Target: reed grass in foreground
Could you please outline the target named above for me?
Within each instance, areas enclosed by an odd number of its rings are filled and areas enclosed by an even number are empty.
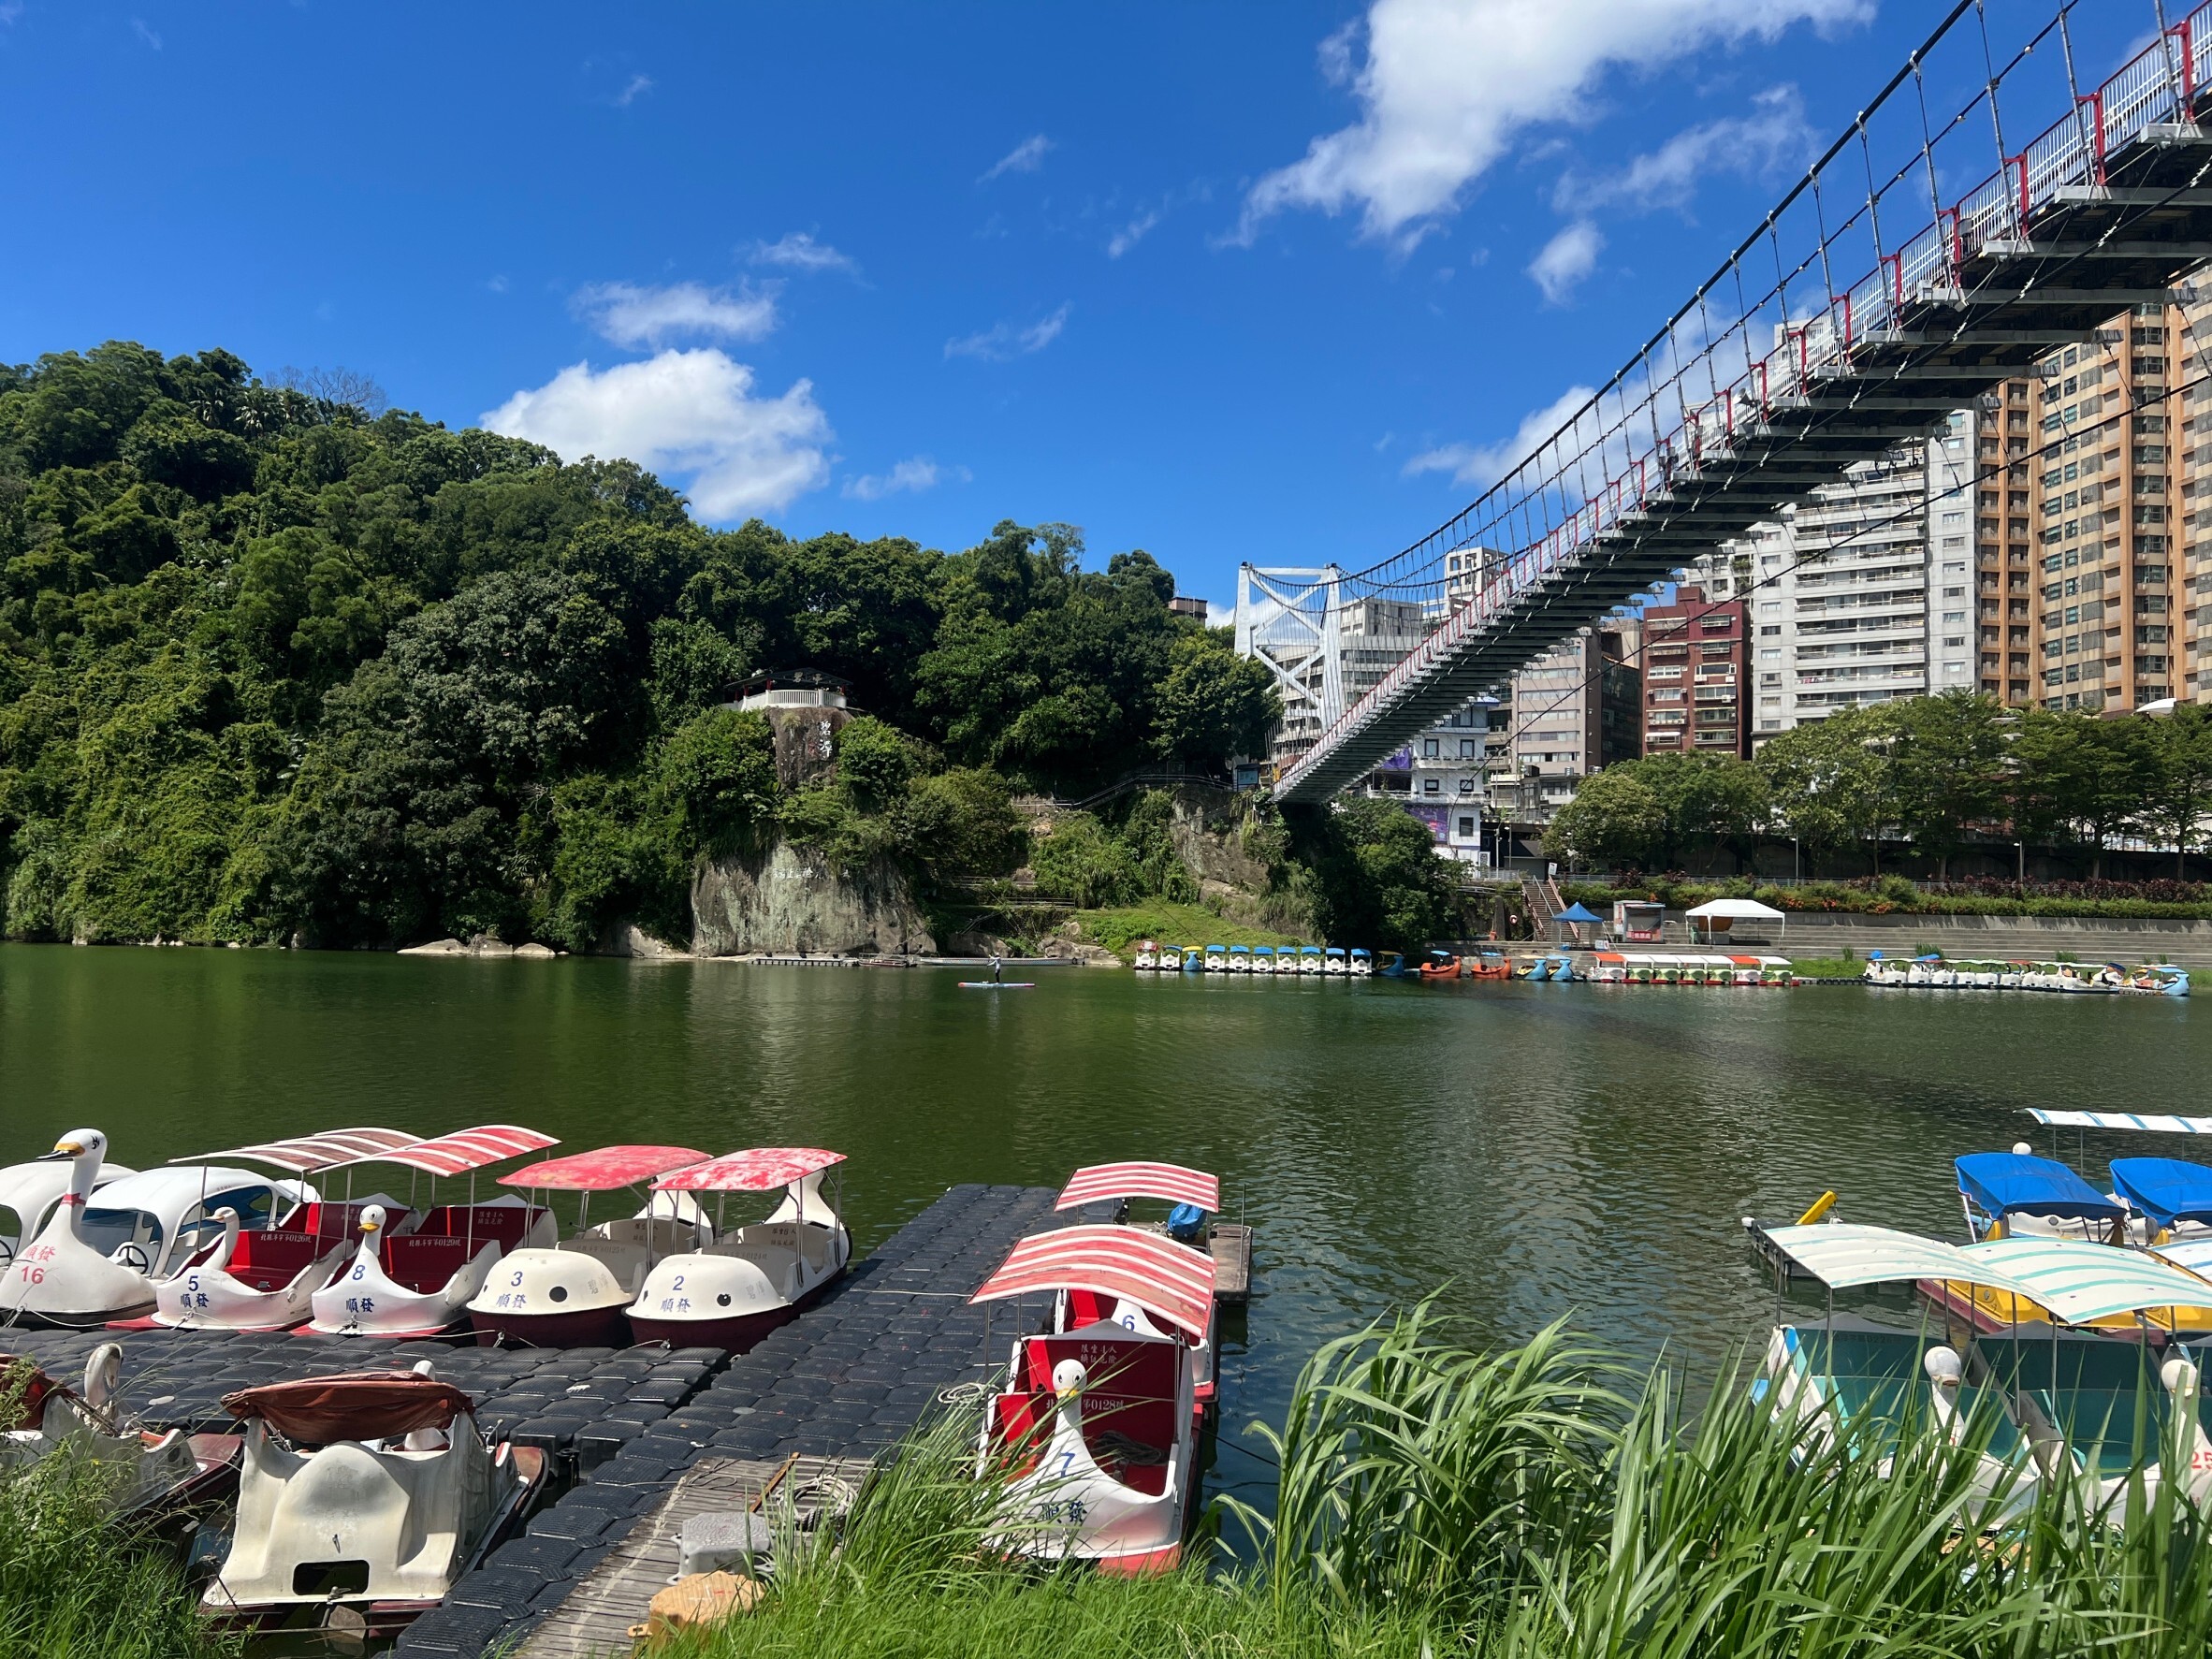
[[[0,1659],[222,1659],[238,1652],[237,1644],[211,1634],[198,1614],[196,1599],[169,1550],[148,1546],[112,1516],[110,1475],[66,1449],[33,1465],[0,1469]]]
[[[1426,1306],[1319,1350],[1303,1371],[1287,1423],[1262,1432],[1282,1454],[1282,1484],[1273,1518],[1229,1506],[1253,1543],[1250,1562],[1136,1581],[1019,1566],[987,1547],[990,1492],[967,1479],[957,1427],[926,1435],[862,1497],[840,1550],[794,1540],[779,1560],[778,1588],[758,1612],[680,1651],[724,1659],[933,1659],[958,1654],[1472,1655],[1489,1659],[1876,1659],[1954,1653],[2020,1659],[2107,1652],[2137,1659],[2200,1659],[2212,1650],[2212,1535],[2194,1505],[2141,1471],[2103,1507],[2081,1486],[2048,1482],[2030,1494],[1976,1483],[1988,1420],[1956,1447],[1911,1413],[1873,1436],[1806,1436],[1780,1427],[1732,1375],[1694,1415],[1666,1371],[1644,1372],[1555,1328],[1517,1349],[1474,1351]],[[2001,1530],[1981,1523],[2016,1508]]]

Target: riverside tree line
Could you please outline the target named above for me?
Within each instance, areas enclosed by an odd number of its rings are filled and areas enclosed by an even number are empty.
[[[1665,869],[1717,849],[1734,854],[1739,868],[1760,841],[1779,835],[1798,840],[1812,864],[1861,850],[1878,873],[1884,840],[1901,837],[1935,862],[1945,879],[1953,857],[1988,841],[2077,849],[2102,876],[2102,852],[2114,838],[2127,834],[2176,849],[2177,875],[2185,851],[2205,846],[2212,800],[2212,710],[2183,703],[2169,715],[2104,717],[2078,710],[2012,709],[1975,693],[1955,691],[1853,708],[1776,735],[1750,761],[1692,753],[1616,764],[1588,778],[1546,832],[1550,855],[1594,869]]]
[[[837,859],[895,859],[922,885],[1004,874],[1026,855],[1014,793],[1082,794],[1147,764],[1205,771],[1259,748],[1278,706],[1263,669],[1234,655],[1224,633],[1170,613],[1173,576],[1140,549],[1086,569],[1079,530],[1003,522],[972,547],[947,555],[902,538],[788,537],[762,522],[717,532],[691,521],[678,494],[626,461],[565,464],[542,447],[387,409],[362,386],[270,386],[223,350],[179,357],[113,342],[0,371],[0,888],[9,937],[374,945],[484,932],[583,949],[623,918],[687,937],[689,880],[699,859],[796,838]],[[779,790],[765,722],[717,706],[747,672],[801,664],[846,677],[867,718],[848,726],[834,786]]]

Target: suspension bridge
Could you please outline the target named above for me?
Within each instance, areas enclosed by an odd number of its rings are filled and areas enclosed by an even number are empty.
[[[1326,572],[1331,605],[1379,601],[1422,618],[1419,643],[1339,713],[1277,780],[1279,801],[1323,802],[1472,698],[1491,691],[1535,657],[1866,460],[1934,431],[2066,343],[2088,341],[2127,307],[2173,303],[2179,280],[2212,254],[2212,3],[2174,20],[2164,0],[2072,0],[2015,28],[2001,0],[1961,0],[1837,141],[1640,351],[1536,450],[1462,512],[1400,553],[1362,570]],[[2084,79],[2085,17],[2104,29],[2136,10],[2148,45],[2106,80]],[[2006,431],[2003,465],[2024,479],[2032,434]],[[2030,121],[2051,123],[2025,143],[2007,128]],[[1946,181],[1985,180],[1959,198],[1946,196]]]

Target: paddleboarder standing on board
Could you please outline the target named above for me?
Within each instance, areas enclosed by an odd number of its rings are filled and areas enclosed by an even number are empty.
[[[994,984],[1002,982],[1002,966],[1001,959],[996,953],[991,959]]]

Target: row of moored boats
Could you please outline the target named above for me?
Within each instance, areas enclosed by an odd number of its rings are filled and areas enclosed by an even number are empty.
[[[1793,966],[1787,958],[1769,954],[1668,953],[1597,952],[1594,956],[1588,977],[1599,983],[1788,988],[1796,983]]]
[[[1826,1290],[1827,1313],[1816,1322],[1777,1323],[1755,1390],[1810,1437],[1856,1455],[1888,1456],[1906,1420],[1926,1422],[1972,1454],[1975,1512],[1981,1525],[1997,1525],[2032,1503],[2038,1483],[2060,1482],[2118,1523],[2132,1472],[2147,1470],[2150,1485],[2176,1479],[2198,1506],[2212,1503],[2212,1425],[2199,1380],[2212,1334],[2212,1166],[2161,1156],[2112,1159],[2103,1190],[2059,1158],[2038,1157],[2025,1142],[2006,1152],[1968,1155],[1954,1163],[1967,1235],[1963,1244],[1836,1218],[1830,1193],[1796,1225],[1771,1228],[1746,1217],[1753,1243],[1783,1279],[1809,1280]],[[2044,1124],[2141,1132],[2212,1133],[2212,1119],[2037,1110]],[[1927,1308],[1915,1332],[1875,1317],[1882,1286],[1907,1288]],[[1867,1312],[1853,1313],[1849,1294],[1862,1293]],[[2163,1466],[2177,1447],[2183,1467]]]
[[[444,1177],[544,1149],[551,1139],[506,1125],[429,1139],[360,1128],[239,1149],[147,1172],[107,1163],[105,1137],[90,1129],[65,1136],[51,1157],[0,1171],[0,1204],[19,1219],[7,1238],[0,1320],[21,1326],[315,1331],[368,1338],[444,1332],[481,1340],[595,1345],[624,1319],[639,1340],[747,1347],[832,1285],[851,1257],[845,1228],[822,1179],[841,1155],[805,1148],[756,1148],[708,1159],[684,1148],[623,1146],[530,1164],[501,1178],[525,1196],[419,1210],[386,1194],[334,1201],[303,1178],[374,1163]],[[109,1468],[116,1511],[152,1529],[229,1508],[202,1610],[230,1627],[321,1626],[386,1637],[432,1606],[520,1526],[547,1492],[546,1454],[484,1434],[474,1401],[422,1359],[407,1369],[349,1370],[242,1389],[223,1398],[240,1433],[144,1429],[118,1396],[123,1351],[105,1342],[74,1378],[0,1355],[0,1467],[72,1450]],[[1173,1566],[1198,1513],[1199,1433],[1217,1404],[1216,1259],[1236,1262],[1221,1295],[1241,1297],[1248,1272],[1249,1230],[1217,1222],[1219,1184],[1212,1174],[1162,1163],[1119,1163],[1077,1171],[1057,1208],[1101,1208],[1112,1218],[1025,1238],[970,1300],[1015,1303],[1012,1344],[978,1430],[975,1474],[997,1482],[1007,1551],[1136,1572]],[[700,1195],[779,1194],[768,1219],[729,1230],[700,1208]],[[637,1211],[591,1224],[589,1195],[629,1188]],[[559,1238],[540,1197],[577,1195],[576,1230]],[[1132,1224],[1132,1200],[1168,1206],[1157,1222]]]
[[[1861,977],[1870,985],[1898,988],[2026,990],[2073,994],[2130,994],[2186,997],[2190,994],[2188,971],[2164,964],[2143,965],[2131,968],[2117,963],[2028,962],[2002,960],[1950,959],[1934,953],[1907,957],[1870,953]]]
[[[1360,978],[1369,977],[1375,970],[1372,953],[1367,949],[1305,945],[1260,946],[1211,944],[1205,945],[1163,946],[1153,940],[1141,940],[1132,956],[1136,971],[1265,975],[1285,974]]]

